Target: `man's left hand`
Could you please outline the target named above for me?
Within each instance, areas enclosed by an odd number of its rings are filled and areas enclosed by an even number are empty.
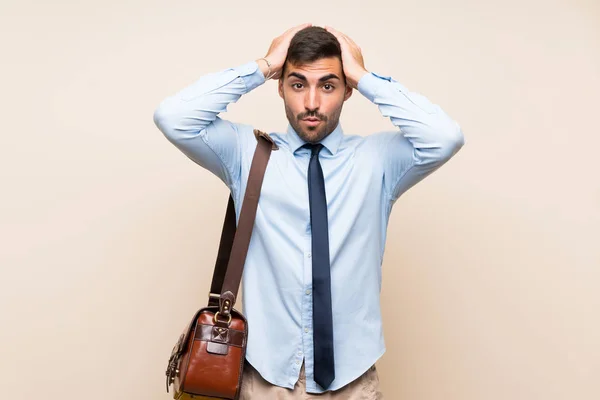
[[[341,46],[343,70],[347,80],[347,84],[353,88],[357,89],[358,82],[362,76],[369,72],[364,68],[364,62],[361,49],[354,41],[344,34],[329,26],[325,26],[325,29],[337,38]]]

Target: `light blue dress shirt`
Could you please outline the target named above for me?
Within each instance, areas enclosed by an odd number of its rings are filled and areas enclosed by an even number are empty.
[[[378,107],[382,115],[389,117],[395,129],[366,136],[344,134],[340,123],[322,142],[325,148],[319,154],[325,180],[329,224],[335,369],[335,378],[328,390],[336,390],[356,379],[370,368],[385,352],[380,306],[381,270],[388,221],[393,204],[400,195],[450,159],[465,143],[460,127],[442,109],[421,95],[410,91],[392,78],[369,73],[358,81],[358,91]],[[289,124],[286,133],[269,133],[280,149],[272,152],[263,183],[252,237],[244,269],[242,282],[243,304],[242,311],[248,320],[249,330],[246,359],[269,383],[292,389],[297,381],[303,359],[305,363],[307,393],[325,392],[313,379],[313,346],[311,236],[307,179],[310,150],[301,147],[304,143]],[[266,81],[256,61],[243,65],[207,75],[162,101],[154,112],[154,122],[170,142],[196,163],[219,177],[229,188],[233,196],[238,219],[256,143],[252,125],[229,122],[218,116],[228,105]]]

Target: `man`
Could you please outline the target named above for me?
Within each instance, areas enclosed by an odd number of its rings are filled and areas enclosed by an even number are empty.
[[[412,92],[390,77],[382,76],[366,71],[360,48],[344,34],[330,27],[322,28],[303,23],[274,39],[265,57],[234,68],[207,75],[160,103],[154,114],[155,123],[168,139],[193,161],[217,176],[228,186],[235,201],[238,218],[256,142],[252,126],[229,122],[219,117],[229,104],[264,83],[267,78],[276,79],[289,124],[286,133],[274,133],[270,135],[280,149],[272,152],[265,174],[252,238],[243,273],[243,312],[248,320],[249,332],[241,399],[300,399],[318,397],[333,399],[382,399],[375,363],[385,351],[380,308],[381,268],[389,216],[393,205],[400,195],[449,160],[465,144],[461,129],[443,110],[423,96]],[[383,115],[389,117],[396,129],[365,136],[345,135],[339,122],[343,103],[352,95],[354,88],[377,106]]]

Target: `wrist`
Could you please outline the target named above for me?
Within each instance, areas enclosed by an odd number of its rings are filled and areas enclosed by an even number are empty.
[[[353,88],[357,88],[358,83],[362,77],[368,74],[370,72],[365,69],[361,69],[357,71],[347,75],[348,84]]]
[[[273,72],[272,67],[272,64],[270,69],[268,63],[265,61],[266,57],[264,58],[260,58],[256,60],[257,63],[265,79],[266,80],[270,72],[271,76]]]

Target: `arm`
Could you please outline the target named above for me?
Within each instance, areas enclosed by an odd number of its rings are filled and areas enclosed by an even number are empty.
[[[379,148],[381,152],[384,169],[384,185],[391,200],[395,201],[403,193],[444,164],[464,146],[464,136],[459,125],[454,121],[437,105],[433,104],[425,97],[417,93],[411,92],[405,87],[390,77],[382,77],[373,73],[366,73],[358,81],[358,91],[378,107],[383,116],[389,117],[391,121],[399,130],[388,134],[383,134],[376,138],[381,141]]]
[[[239,98],[265,82],[265,76],[270,72],[270,78],[277,79],[284,64],[291,39],[300,30],[312,24],[308,23],[291,28],[273,40],[265,59],[269,60],[271,69],[263,58],[237,67],[206,75],[194,83],[162,101],[154,112],[154,122],[167,138],[171,142],[192,160],[217,176],[232,189],[239,185],[242,153],[246,146],[257,146],[251,127],[226,121],[217,116],[225,110],[230,103],[237,102]]]
[[[369,139],[377,143],[378,157],[382,160],[384,173],[384,185],[389,198],[394,202],[404,192],[449,160],[464,145],[464,136],[458,124],[454,121],[437,105],[432,104],[427,98],[417,93],[412,92],[390,77],[383,77],[369,72],[365,69],[361,49],[349,37],[330,27],[326,27],[340,42],[344,72],[347,78],[348,85],[354,88],[378,106],[383,116],[387,116],[399,130],[395,132],[373,135]]]
[[[227,106],[263,83],[265,78],[257,62],[250,62],[241,66],[206,75],[191,85],[164,99],[155,110],[153,118],[156,125],[169,141],[193,161],[217,176],[230,187],[237,185],[241,164],[241,148],[244,138],[240,137],[241,126],[224,120],[218,117],[221,112],[226,111]]]

